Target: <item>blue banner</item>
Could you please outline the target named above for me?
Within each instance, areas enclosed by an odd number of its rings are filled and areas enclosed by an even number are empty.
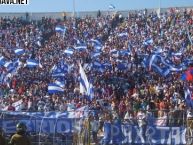
[[[177,145],[181,145],[186,144],[185,135],[186,129],[183,127],[169,127],[147,126],[143,126],[141,127],[128,124],[122,124],[120,120],[115,120],[112,122],[104,122],[104,135],[102,140],[103,144],[144,144],[142,143],[151,144],[157,144],[170,145],[174,144]],[[71,133],[76,130],[81,130],[81,121],[78,119],[76,123],[75,118],[70,118],[66,117],[65,113],[61,113],[57,114],[47,113],[46,115],[44,112],[42,117],[42,113],[36,113],[36,115],[33,113],[27,113],[28,115],[20,113],[21,114],[15,113],[8,113],[4,115],[4,119],[0,119],[0,123],[6,133],[14,133],[16,130],[16,124],[19,122],[24,122],[27,126],[29,132],[44,133],[50,134],[51,133]]]
[[[58,119],[49,118],[37,119],[18,119],[18,117],[15,121],[13,120],[4,120],[0,123],[2,123],[2,126],[6,133],[14,133],[16,130],[16,124],[19,122],[24,122],[27,126],[27,131],[32,132],[49,133],[70,133],[72,130],[72,126],[73,120],[71,119],[66,118]]]
[[[119,125],[112,123],[114,124],[108,123],[104,123],[104,137],[102,141],[105,144],[122,144],[120,143],[127,144],[144,144],[142,143],[149,144],[155,144],[172,145],[170,144],[181,145],[186,144],[185,135],[186,129],[182,127],[163,127],[151,126],[147,126],[145,130],[142,130],[142,128],[137,126],[134,126],[126,124],[122,125],[120,130]],[[143,131],[145,131],[144,133],[143,135]],[[123,137],[122,135],[123,133]],[[116,137],[116,141],[115,139]]]

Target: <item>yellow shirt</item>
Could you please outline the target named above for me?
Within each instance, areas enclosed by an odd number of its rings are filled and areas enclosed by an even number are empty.
[[[12,145],[31,145],[31,143],[28,137],[24,135],[21,135],[16,133],[16,134],[13,135],[10,142],[11,144]]]

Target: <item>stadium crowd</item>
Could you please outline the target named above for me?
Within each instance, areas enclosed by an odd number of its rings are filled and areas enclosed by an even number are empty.
[[[165,76],[151,66],[144,63],[146,58],[151,57],[156,51],[175,66],[180,66],[185,60],[192,61],[193,51],[192,39],[193,31],[192,27],[193,21],[193,11],[181,11],[171,10],[157,16],[157,13],[149,13],[141,11],[134,13],[129,13],[127,17],[123,17],[119,12],[112,15],[103,16],[99,14],[97,18],[86,17],[84,18],[64,18],[64,20],[47,18],[43,18],[40,20],[32,20],[28,21],[22,18],[0,18],[0,54],[4,61],[1,65],[0,70],[1,75],[0,96],[0,110],[13,111],[72,111],[87,105],[92,110],[104,111],[109,110],[126,119],[137,116],[138,110],[159,110],[157,116],[162,117],[167,113],[176,110],[187,110],[184,91],[187,86],[193,89],[192,83],[187,81],[182,81],[181,76],[184,71],[191,66],[187,63],[180,71],[170,70]],[[91,98],[84,94],[79,93],[79,63],[81,63],[89,80],[92,84],[94,89],[94,97]],[[64,82],[64,92],[54,93],[49,93],[48,88],[48,84],[58,81]],[[16,70],[10,72],[5,64],[7,62],[15,62],[19,62]],[[39,65],[35,67],[28,67],[26,63],[28,59],[38,60]],[[13,52],[18,48],[24,49],[24,53],[19,55]],[[14,107],[14,102],[21,101],[20,107]],[[57,71],[63,75],[59,76],[54,74]],[[57,31],[56,27],[59,27],[64,30]],[[180,51],[180,55],[176,54]],[[159,64],[160,67],[164,65]]]

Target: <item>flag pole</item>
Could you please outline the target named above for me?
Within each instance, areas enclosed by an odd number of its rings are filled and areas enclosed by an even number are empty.
[[[75,17],[75,0],[73,0],[73,17]]]
[[[161,8],[161,0],[159,0],[159,11],[158,9],[159,16],[160,18]]]

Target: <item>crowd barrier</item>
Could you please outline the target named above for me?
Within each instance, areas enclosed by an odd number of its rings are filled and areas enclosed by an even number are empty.
[[[34,113],[24,112],[2,112],[0,116],[0,124],[4,130],[7,137],[8,138],[15,133],[16,129],[16,124],[19,122],[24,122],[27,126],[29,134],[34,145],[78,145],[82,144],[85,145],[89,145],[94,142],[92,129],[91,124],[93,120],[90,120],[87,116],[83,116],[75,118],[70,117],[64,113],[48,113],[42,113],[38,112]],[[112,144],[140,144],[144,143],[152,145],[156,144],[163,145],[178,145],[193,144],[193,131],[190,132],[190,134],[187,134],[187,130],[193,130],[188,128],[186,123],[187,121],[186,117],[180,118],[171,118],[167,117],[167,123],[163,126],[157,125],[153,123],[147,123],[145,128],[138,125],[137,120],[132,123],[124,120],[123,118],[119,119],[114,118],[110,121],[104,120],[99,122],[100,126],[97,135],[97,144],[105,145]],[[157,118],[158,111],[152,111],[155,116],[155,119],[159,122],[159,118]],[[174,119],[176,122],[175,124]]]

